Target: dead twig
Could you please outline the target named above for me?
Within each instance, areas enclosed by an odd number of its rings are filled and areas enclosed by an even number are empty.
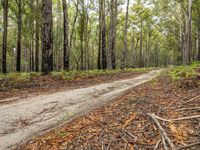
[[[198,141],[198,142],[190,144],[177,148],[176,150],[180,150],[193,147],[199,145],[200,145],[200,141]]]
[[[158,142],[157,142],[155,147],[154,150],[157,150],[161,142],[161,139],[159,139]]]
[[[175,148],[174,144],[172,142],[168,136],[165,131],[162,127],[159,122],[156,118],[157,118],[157,116],[153,114],[149,114],[148,112],[148,114],[150,117],[154,122],[160,131],[161,134],[164,139],[169,145],[172,150],[176,149]]]
[[[162,135],[162,141],[164,149],[164,150],[168,150],[168,148],[164,137]]]
[[[113,141],[110,139],[110,141],[108,145],[106,150],[109,150]]]
[[[184,104],[186,104],[195,100],[198,98],[200,98],[200,95],[197,96],[183,103]]]
[[[133,140],[137,140],[137,137],[133,135],[133,134],[128,131],[124,129],[125,133],[126,133],[131,137],[135,139]]]
[[[200,115],[194,115],[196,116],[192,116],[184,117],[175,119],[171,119],[168,121],[179,121],[184,120],[193,119],[200,118]]]
[[[200,118],[200,115],[197,115],[185,117],[174,119],[166,119],[159,117],[155,115],[154,116],[155,118],[163,121],[172,123],[173,121],[177,121],[186,120],[193,119]]]
[[[175,110],[177,111],[190,110],[195,110],[200,109],[200,107],[193,107],[189,108],[182,108]]]

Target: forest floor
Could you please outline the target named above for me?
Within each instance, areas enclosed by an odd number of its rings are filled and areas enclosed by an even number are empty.
[[[159,77],[132,89],[109,103],[71,121],[40,136],[34,138],[25,145],[17,149],[24,150],[81,150],[128,150],[167,149],[171,149],[182,150],[180,149],[196,150],[200,150],[200,64],[190,66],[173,68],[163,72]]]
[[[100,70],[86,71],[56,72],[52,72],[51,74],[46,76],[42,76],[38,73],[13,73],[5,75],[0,74],[0,104],[15,101],[20,98],[25,98],[35,96],[33,95],[47,94],[64,90],[74,89],[92,86],[93,85],[98,85],[98,84],[110,82],[118,80],[126,79],[135,77],[148,72],[154,68],[143,68],[141,69],[129,69],[109,71],[98,71]]]
[[[24,142],[31,138],[35,135],[43,133],[43,131],[46,131],[63,123],[69,122],[72,119],[90,111],[95,108],[101,106],[105,104],[126,92],[134,87],[151,80],[157,76],[163,69],[158,69],[148,72],[143,75],[137,76],[140,74],[136,73],[131,76],[130,74],[128,79],[120,79],[120,74],[117,80],[115,77],[115,81],[108,80],[110,81],[108,82],[82,88],[67,90],[34,96],[16,100],[9,102],[5,100],[1,100],[0,111],[0,149],[6,150],[7,149],[11,149],[19,144]],[[19,148],[20,150],[25,148]]]

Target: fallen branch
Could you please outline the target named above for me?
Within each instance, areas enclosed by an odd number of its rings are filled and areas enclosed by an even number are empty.
[[[106,150],[109,150],[111,146],[112,142],[112,140],[110,140],[109,144]]]
[[[133,140],[137,140],[137,137],[133,135],[133,134],[126,130],[123,130],[131,137],[135,139]]]
[[[195,143],[194,143],[183,146],[176,149],[176,150],[180,150],[193,147],[199,145],[200,145],[200,141]]]
[[[175,119],[171,119],[168,121],[178,121],[191,119],[200,118],[200,115],[194,115],[196,116],[192,116],[184,117]]]
[[[177,121],[186,120],[193,119],[200,118],[200,115],[191,116],[185,117],[174,119],[166,119],[159,117],[155,115],[153,115],[155,118],[163,121],[172,123],[173,121]]]
[[[183,103],[184,104],[186,104],[195,100],[198,98],[200,98],[200,95],[197,96]]]
[[[175,148],[174,144],[172,142],[168,136],[165,131],[160,124],[156,118],[157,118],[157,116],[153,114],[149,114],[148,112],[148,114],[152,119],[153,120],[160,131],[161,134],[164,139],[169,145],[172,150],[176,149]]]
[[[168,150],[168,148],[164,137],[162,135],[162,141],[164,149],[164,150]]]
[[[159,139],[158,142],[157,142],[155,147],[154,150],[157,150],[161,142],[161,139]]]
[[[176,111],[189,110],[193,110],[200,109],[200,107],[193,107],[189,108],[181,108],[176,110]]]

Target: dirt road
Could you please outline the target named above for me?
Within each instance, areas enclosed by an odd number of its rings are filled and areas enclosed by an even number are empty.
[[[98,85],[86,88],[70,90],[68,91],[53,93],[49,95],[43,95],[25,99],[9,104],[7,104],[0,106],[0,150],[6,150],[15,148],[17,144],[24,142],[41,132],[49,129],[65,122],[69,121],[74,118],[95,108],[107,103],[123,93],[124,92],[134,87],[150,80],[157,76],[163,69],[155,70],[148,73],[135,78],[117,81]]]

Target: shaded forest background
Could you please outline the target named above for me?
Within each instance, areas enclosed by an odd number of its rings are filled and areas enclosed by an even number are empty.
[[[18,71],[18,72],[41,71],[47,73],[51,71],[72,70],[112,69],[119,68],[131,68],[187,64],[194,60],[200,60],[200,1],[198,0],[109,0],[37,0],[2,0],[0,7],[0,47],[3,51],[0,51],[1,61],[0,71],[4,73]]]

